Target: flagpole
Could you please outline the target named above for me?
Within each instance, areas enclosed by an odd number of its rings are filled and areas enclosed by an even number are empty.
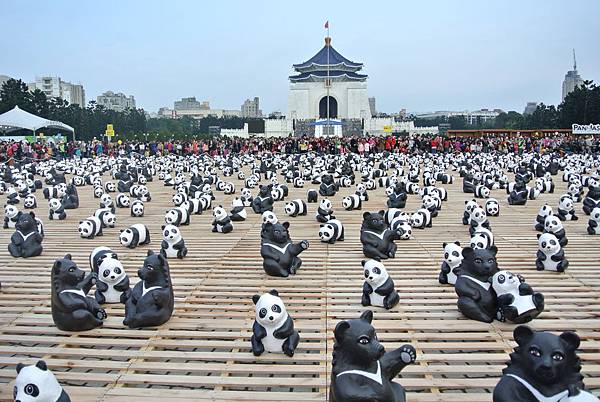
[[[330,60],[330,45],[329,26],[329,22],[327,19],[327,37],[326,41],[327,49],[327,77],[326,81],[327,99],[327,121],[326,125],[327,129],[327,137],[330,133],[330,98],[329,94],[330,80],[330,66],[329,68]]]

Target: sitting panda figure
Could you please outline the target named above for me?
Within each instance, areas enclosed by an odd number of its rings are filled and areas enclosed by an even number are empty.
[[[470,247],[474,249],[488,249],[494,245],[494,238],[493,233],[489,230],[482,227],[472,234],[470,241]]]
[[[97,236],[102,236],[103,234],[102,229],[103,225],[99,218],[95,216],[91,216],[79,222],[78,230],[81,237],[84,238],[93,239]]]
[[[480,228],[485,228],[490,230],[490,224],[484,209],[480,207],[473,208],[471,215],[469,232],[471,236]]]
[[[313,189],[309,189],[307,192],[307,202],[310,203],[314,203],[318,202],[318,194],[317,190]]]
[[[324,197],[330,197],[334,196],[339,189],[338,185],[334,181],[333,175],[326,174],[321,177],[321,181],[319,187],[319,194]]]
[[[573,200],[570,195],[564,195],[560,197],[557,213],[558,218],[562,221],[578,220],[578,218],[575,214],[575,210]]]
[[[8,190],[7,195],[7,204],[11,205],[15,205],[20,203],[20,197],[17,191],[14,187],[10,187]]]
[[[279,223],[272,223],[268,222],[263,225],[261,233],[262,242],[260,252],[263,259],[263,268],[268,275],[282,277],[287,277],[291,274],[295,274],[302,264],[302,260],[299,258],[299,254],[309,248],[309,241],[303,240],[298,243],[293,243],[289,235],[289,222]]]
[[[161,226],[163,234],[163,239],[161,243],[161,254],[167,258],[174,258],[183,259],[187,254],[188,250],[182,237],[178,227],[174,225],[168,225]]]
[[[462,252],[462,248],[459,241],[456,241],[452,243],[443,242],[444,260],[441,265],[440,273],[438,279],[440,284],[447,284],[454,285],[460,273],[461,264],[463,259]]]
[[[129,228],[120,231],[119,239],[121,244],[126,247],[131,248],[135,248],[139,245],[144,245],[150,243],[150,233],[146,225],[140,224],[133,224]]]
[[[356,190],[355,195],[359,196],[361,201],[365,202],[370,200],[369,199],[369,198],[366,185],[363,183],[358,183],[356,186]]]
[[[39,360],[36,364],[27,366],[21,363],[17,364],[16,368],[17,376],[14,384],[13,395],[14,401],[23,402],[72,402],[69,396],[59,383],[54,375],[48,368],[44,360]]]
[[[343,197],[342,202],[342,207],[347,211],[357,210],[361,210],[362,208],[362,201],[359,195],[355,194],[351,194],[351,195]]]
[[[91,253],[89,259],[91,263],[92,271],[96,273],[98,277],[96,284],[96,290],[94,295],[96,300],[99,304],[114,303],[122,303],[130,288],[130,284],[129,279],[122,264],[115,253],[110,249],[106,247],[97,247]]]
[[[109,194],[102,194],[100,198],[100,208],[108,208],[112,211],[111,212],[115,213],[115,207],[114,202],[112,198]]]
[[[552,215],[547,217],[546,216],[544,229],[544,233],[549,233],[554,234],[559,241],[561,247],[566,247],[568,240],[566,236],[566,233],[561,221],[555,216]]]
[[[233,226],[231,220],[228,215],[226,211],[223,207],[219,205],[219,206],[213,208],[213,215],[214,219],[212,223],[212,232],[217,233],[222,233],[226,234],[233,231]]]
[[[52,220],[62,220],[66,219],[67,215],[65,210],[60,200],[56,198],[51,198],[48,203],[49,207],[49,219]]]
[[[51,307],[53,320],[58,329],[65,331],[86,331],[101,326],[108,315],[101,307],[95,299],[86,295],[97,281],[98,277],[95,271],[87,275],[71,260],[71,255],[67,254],[64,258],[55,261],[51,271]]]
[[[500,206],[498,202],[495,198],[490,198],[486,200],[484,207],[487,216],[492,216],[496,217],[500,215]]]
[[[19,211],[17,207],[13,205],[9,204],[8,204],[4,206],[4,221],[3,228],[6,229],[11,228],[15,228]]]
[[[8,246],[8,250],[12,257],[19,258],[17,257],[27,258],[41,255],[43,250],[42,243],[44,234],[39,232],[38,221],[33,211],[27,213],[18,212],[15,226],[16,230],[11,237]]]
[[[498,308],[497,319],[500,321],[510,321],[517,324],[527,323],[539,315],[544,309],[544,295],[534,291],[525,281],[523,277],[514,274],[508,271],[498,271],[492,278],[492,286],[498,298]]]
[[[580,372],[581,368],[581,362],[576,352],[580,344],[580,337],[575,332],[564,332],[558,336],[549,332],[535,331],[526,326],[522,325],[514,329],[514,336],[517,346],[510,355],[510,360],[493,392],[493,402],[540,402],[600,402],[598,398],[584,390],[583,376]]]
[[[438,209],[437,207],[438,205],[435,198],[429,195],[424,195],[422,198],[422,202],[421,207],[422,209],[426,209],[430,212],[431,218],[434,218],[438,216]]]
[[[465,203],[465,209],[463,213],[463,216],[462,221],[463,225],[470,225],[470,221],[471,213],[473,209],[479,206],[476,200],[472,199],[474,200],[466,200]]]
[[[363,220],[360,233],[360,240],[362,244],[363,253],[367,258],[372,259],[379,260],[383,259],[394,258],[398,246],[393,242],[399,237],[397,233],[389,229],[385,223],[384,218],[385,211],[381,211],[377,213],[363,212]]]
[[[319,235],[321,241],[326,243],[333,244],[337,241],[344,241],[344,228],[342,224],[339,220],[335,219],[330,219],[326,224],[320,224]]]
[[[37,208],[37,201],[35,195],[31,194],[30,194],[25,197],[24,202],[23,204],[25,209],[33,209]]]
[[[251,191],[249,188],[243,188],[241,191],[241,197],[240,197],[245,207],[251,207],[252,205],[253,199]]]
[[[397,234],[399,240],[409,240],[412,235],[412,227],[410,223],[410,217],[406,214],[401,214],[393,218],[389,226],[391,230]]]
[[[176,207],[167,211],[164,218],[167,225],[175,225],[173,226],[190,225],[190,216],[189,212],[186,208],[180,207]]]
[[[129,208],[131,203],[130,199],[128,195],[123,193],[119,193],[116,198],[116,207],[121,208]]]
[[[335,219],[335,215],[332,215],[333,211],[332,204],[330,200],[324,197],[320,202],[316,215],[316,220],[321,223],[325,223],[331,219]]]
[[[542,234],[538,234],[538,247],[536,263],[536,269],[540,271],[545,270],[563,272],[568,268],[569,263],[564,254],[564,251],[560,243],[560,241],[553,233],[544,233]]]
[[[307,215],[307,207],[305,202],[301,199],[296,199],[286,203],[284,209],[286,214],[291,217],[303,216]]]
[[[428,227],[432,227],[432,218],[431,214],[429,210],[425,208],[420,208],[414,213],[410,217],[410,223],[412,228],[423,229]]]
[[[588,221],[587,233],[591,235],[600,234],[600,207],[596,207],[591,211],[590,215],[590,219]]]
[[[362,260],[363,273],[365,277],[365,281],[363,284],[363,289],[361,303],[364,306],[372,306],[383,307],[387,309],[393,308],[399,301],[399,296],[395,288],[394,282],[388,274],[386,268],[381,262],[371,259],[367,260]]]
[[[546,217],[553,215],[553,212],[552,207],[547,204],[543,204],[540,208],[536,217],[534,228],[537,230],[535,231],[543,232],[545,227],[545,223]]]
[[[246,220],[247,216],[247,211],[246,213],[244,202],[239,198],[237,197],[232,200],[232,208],[230,211],[230,219],[235,222],[244,221]]]
[[[105,208],[101,209],[97,209],[93,215],[99,219],[101,223],[103,228],[114,228],[116,224],[116,217],[114,213],[108,208]]]
[[[264,352],[275,353],[283,353],[290,357],[293,356],[300,339],[298,332],[294,328],[293,320],[287,311],[284,304],[277,291],[274,289],[269,292],[262,295],[254,295],[252,299],[255,306],[255,319],[252,330],[253,334],[251,340],[252,351],[255,356],[261,356]]]
[[[105,193],[104,189],[100,186],[95,186],[93,190],[94,198],[101,198]]]
[[[140,279],[131,291],[123,297],[125,304],[125,317],[123,321],[124,325],[130,328],[153,327],[161,325],[167,322],[172,315],[174,308],[174,296],[168,261],[162,253],[156,255],[152,250],[148,250],[147,256],[144,261],[142,268],[138,270],[138,276]],[[170,226],[176,230],[178,229],[174,226]]]
[[[144,215],[144,202],[140,200],[134,200],[131,204],[130,211],[130,215],[133,217],[143,217]]]
[[[255,198],[252,201],[251,205],[254,212],[258,214],[262,214],[266,211],[272,211],[273,209],[274,199],[271,192],[272,185],[259,185],[259,192]]]

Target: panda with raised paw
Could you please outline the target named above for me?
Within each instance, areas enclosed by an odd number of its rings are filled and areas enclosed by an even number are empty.
[[[230,219],[235,222],[244,221],[245,221],[247,217],[247,213],[243,202],[240,198],[237,197],[232,200],[232,208],[230,211]]]
[[[213,209],[213,215],[214,219],[212,223],[212,232],[217,233],[222,233],[226,234],[233,231],[233,225],[226,211],[223,207],[219,205]]]
[[[56,198],[51,198],[48,203],[49,207],[49,219],[52,220],[62,220],[66,219],[67,215],[65,210],[60,200]]]
[[[499,271],[492,276],[492,287],[497,295],[498,307],[497,319],[500,321],[510,321],[517,324],[527,323],[539,315],[544,309],[544,295],[534,291],[525,281],[523,277],[514,274],[508,271]]]
[[[142,245],[150,243],[150,233],[146,225],[140,224],[133,224],[129,228],[120,231],[119,239],[121,244],[126,247],[133,249],[139,245]]]
[[[274,289],[269,292],[262,295],[254,295],[252,299],[255,306],[255,319],[252,330],[253,334],[251,340],[252,351],[255,356],[261,356],[264,352],[275,353],[283,353],[291,357],[293,356],[300,339],[298,332],[294,328],[294,323],[277,291]]]
[[[441,270],[438,279],[440,284],[447,284],[454,285],[460,273],[460,267],[463,259],[462,252],[462,248],[459,241],[456,241],[452,243],[443,242],[444,260],[441,265]]]
[[[301,199],[296,199],[286,203],[284,209],[286,214],[291,217],[303,216],[307,215],[307,207],[305,202]]]
[[[547,204],[543,204],[540,208],[536,217],[534,228],[537,230],[535,231],[543,232],[545,227],[545,221],[547,217],[553,215],[553,212],[552,207]]]
[[[130,215],[133,217],[143,217],[144,215],[144,205],[143,201],[139,200],[134,200],[131,204],[130,211]]]
[[[372,306],[383,307],[387,309],[393,308],[399,301],[399,296],[395,288],[394,282],[389,275],[384,265],[380,262],[373,259],[368,259],[361,262],[365,279],[363,286],[363,290],[361,302],[363,306]]]
[[[569,221],[571,220],[575,221],[579,219],[575,214],[575,210],[573,200],[570,195],[564,195],[560,197],[559,204],[557,211],[557,217],[562,221]]]
[[[486,202],[484,208],[487,216],[492,216],[496,217],[500,215],[500,206],[498,201],[494,198],[490,198],[486,200]]]
[[[182,237],[178,227],[174,225],[169,224],[169,225],[162,225],[163,239],[161,243],[161,254],[167,258],[174,258],[183,259],[187,254],[188,250]]]
[[[410,216],[406,212],[395,217],[391,222],[389,226],[392,231],[396,233],[397,239],[402,240],[409,240],[412,235],[412,227],[410,223]]]
[[[321,200],[321,201],[317,210],[316,216],[316,220],[321,223],[325,223],[331,219],[335,219],[335,216],[332,215],[333,212],[331,200],[325,198]]]
[[[330,219],[326,224],[320,224],[319,235],[321,241],[326,243],[333,244],[337,241],[344,241],[344,228],[342,224],[339,220],[335,219]]]
[[[538,247],[536,263],[536,268],[538,271],[545,270],[563,272],[568,268],[569,264],[568,260],[565,257],[563,249],[558,238],[553,233],[544,233],[542,234],[538,234]]]
[[[103,225],[99,218],[95,216],[91,216],[79,222],[78,230],[81,237],[84,238],[93,239],[97,236],[102,236],[103,234],[102,229]]]
[[[21,363],[17,364],[16,368],[17,376],[14,384],[13,393],[14,402],[71,402],[70,397],[62,387],[54,375],[48,368],[44,360],[39,360],[36,364],[27,366]]]
[[[4,206],[4,221],[3,228],[6,229],[11,228],[15,228],[18,217],[19,210],[16,206],[9,204]]]
[[[588,225],[587,230],[588,234],[593,235],[600,234],[600,207],[597,207],[592,210],[590,214],[590,218],[588,221]]]
[[[245,207],[251,207],[252,205],[253,199],[251,191],[249,188],[246,187],[241,190],[241,199]]]

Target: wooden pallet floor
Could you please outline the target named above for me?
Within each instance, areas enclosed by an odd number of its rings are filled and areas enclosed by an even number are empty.
[[[175,313],[168,323],[156,329],[130,330],[122,326],[123,306],[109,306],[105,327],[83,333],[67,333],[57,330],[50,315],[49,274],[53,260],[69,252],[81,268],[89,269],[86,258],[95,246],[106,245],[117,251],[134,284],[147,247],[128,250],[117,243],[118,230],[138,221],[149,225],[153,239],[150,247],[158,250],[164,211],[171,206],[172,190],[155,181],[149,184],[153,196],[143,219],[129,217],[129,210],[117,210],[118,228],[105,230],[105,236],[90,240],[78,238],[77,221],[93,213],[99,201],[93,198],[91,187],[79,188],[80,209],[68,211],[67,221],[48,221],[43,195],[38,191],[38,211],[45,223],[44,255],[29,259],[12,259],[5,249],[13,230],[0,230],[0,400],[10,400],[15,364],[44,358],[75,401],[209,400],[272,401],[326,401],[334,327],[340,319],[356,318],[364,308],[359,304],[362,286],[361,249],[359,234],[362,213],[342,211],[340,199],[351,191],[343,188],[333,199],[337,217],[346,225],[346,241],[330,245],[319,243],[314,204],[309,205],[309,215],[290,219],[293,240],[309,239],[311,247],[302,254],[303,266],[297,275],[284,280],[264,275],[259,250],[260,217],[250,212],[248,221],[236,224],[233,234],[211,234],[210,214],[194,216],[190,226],[181,227],[190,253],[184,261],[170,261],[176,299]],[[490,325],[468,320],[458,314],[454,289],[437,283],[442,241],[469,242],[467,229],[460,221],[466,195],[460,191],[460,181],[448,186],[449,198],[431,229],[415,230],[414,239],[398,242],[397,258],[385,263],[402,298],[398,306],[390,311],[375,309],[374,323],[381,341],[389,350],[409,342],[418,350],[418,363],[405,369],[398,381],[406,387],[409,401],[491,402],[491,393],[512,348],[512,325],[496,322]],[[566,252],[571,265],[565,274],[535,271],[536,233],[531,225],[541,203],[548,202],[554,207],[565,186],[557,177],[558,193],[544,195],[522,207],[508,207],[504,190],[492,192],[501,202],[501,216],[490,220],[499,250],[499,266],[524,275],[532,286],[546,295],[546,311],[531,324],[538,329],[557,331],[576,330],[582,339],[581,354],[587,387],[597,393],[600,388],[600,270],[598,250],[600,238],[586,235],[587,217],[565,224],[569,241]],[[249,340],[254,313],[251,295],[278,288],[302,338],[294,358],[269,354],[256,358],[251,354]],[[376,211],[385,207],[383,189],[372,192],[365,209]],[[420,202],[419,197],[410,195],[406,210],[413,211]],[[306,189],[290,189],[290,198],[305,197]],[[230,197],[217,193],[217,204],[230,205]],[[283,218],[283,203],[277,203],[275,212]]]

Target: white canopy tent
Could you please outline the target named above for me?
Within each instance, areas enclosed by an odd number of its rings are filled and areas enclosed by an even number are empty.
[[[36,131],[44,127],[66,130],[72,132],[74,136],[74,129],[70,126],[58,121],[49,120],[35,115],[21,109],[16,105],[12,110],[0,115],[0,132],[5,133],[21,129],[31,130],[35,138],[36,134]]]

